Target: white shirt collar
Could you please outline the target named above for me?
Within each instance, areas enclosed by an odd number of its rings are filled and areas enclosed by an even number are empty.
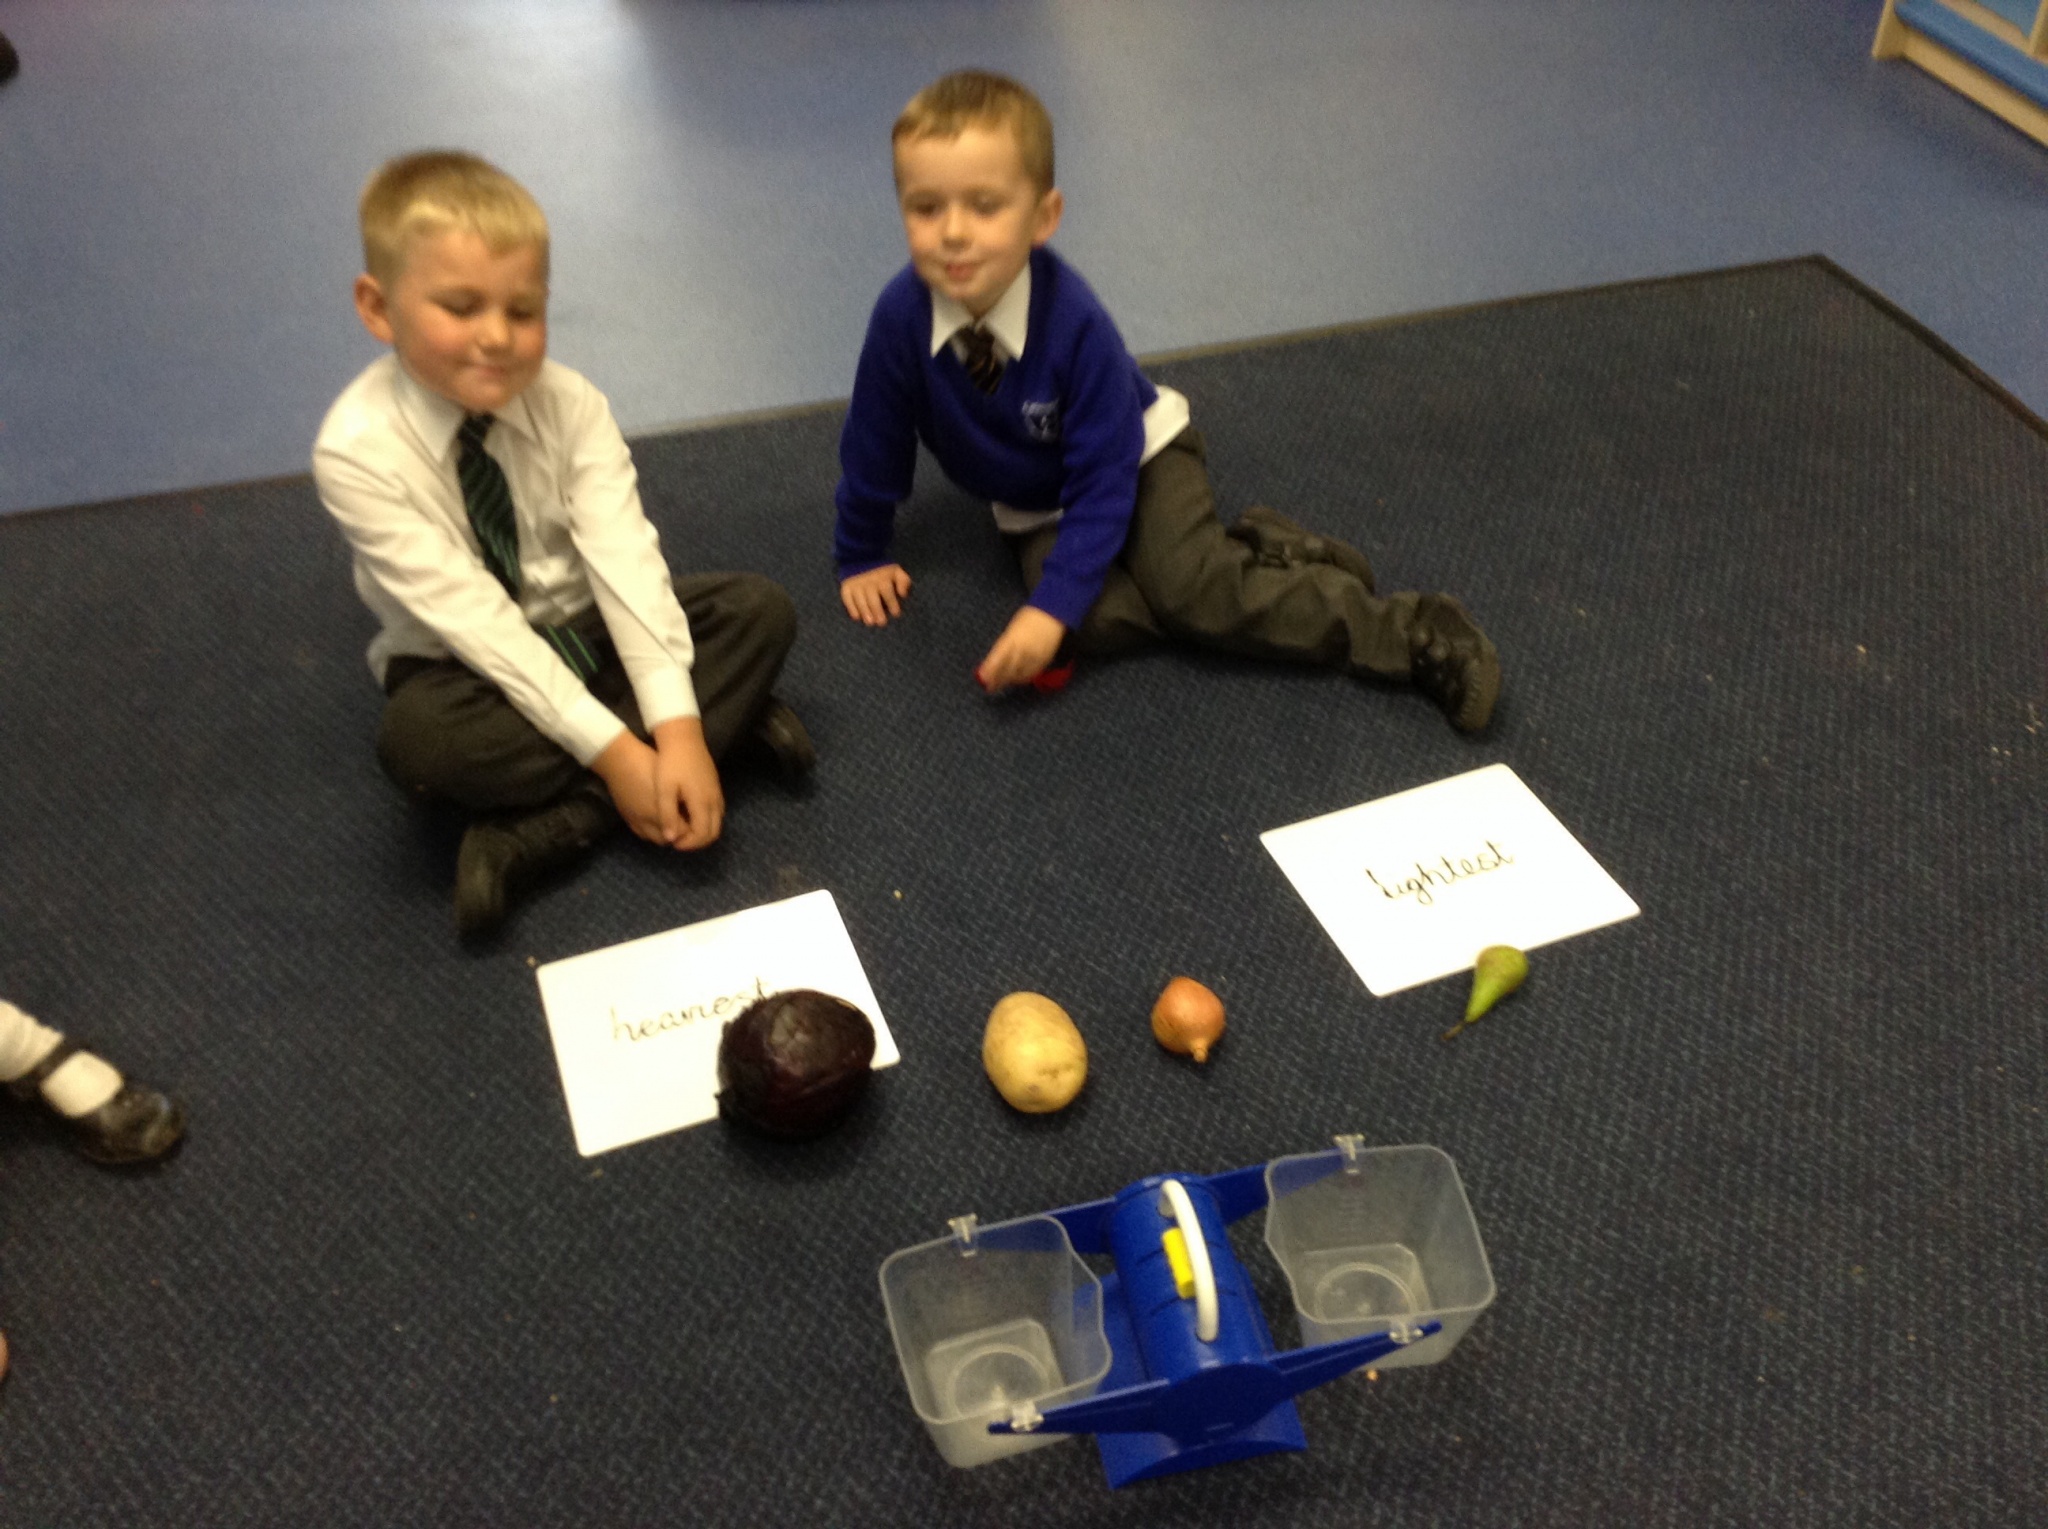
[[[1022,359],[1027,338],[1031,288],[1031,268],[1029,262],[979,323],[995,340],[1007,360]],[[933,322],[930,352],[934,356],[962,329],[975,327],[977,320],[956,300],[934,291],[931,295]]]
[[[437,461],[447,459],[453,450],[456,437],[466,414],[461,406],[427,388],[409,373],[393,354],[396,377],[394,396],[401,415],[429,448]],[[498,421],[531,438],[534,432],[524,393],[507,403],[495,416]]]

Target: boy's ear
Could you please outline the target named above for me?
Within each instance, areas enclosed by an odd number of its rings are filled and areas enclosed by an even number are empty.
[[[394,334],[390,321],[386,296],[380,283],[369,274],[363,273],[356,278],[353,288],[353,298],[360,321],[371,335],[384,344],[394,344]]]
[[[1040,198],[1034,220],[1032,239],[1034,247],[1042,245],[1051,239],[1059,226],[1063,213],[1064,206],[1062,193],[1056,187],[1049,190]]]

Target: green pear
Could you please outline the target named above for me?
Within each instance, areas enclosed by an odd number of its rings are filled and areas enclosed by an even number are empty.
[[[1512,946],[1496,945],[1482,949],[1475,961],[1473,986],[1464,1017],[1466,1023],[1473,1022],[1484,1014],[1500,999],[1514,992],[1527,977],[1528,961],[1524,952]]]
[[[1527,977],[1528,961],[1524,952],[1512,946],[1496,945],[1483,949],[1476,958],[1473,974],[1473,984],[1463,1020],[1444,1033],[1444,1039],[1450,1038],[1485,1014],[1499,1000],[1514,992]]]

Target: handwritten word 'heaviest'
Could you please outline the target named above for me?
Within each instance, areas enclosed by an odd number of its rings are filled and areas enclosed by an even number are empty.
[[[611,1010],[611,1040],[635,1043],[705,1020],[723,1021],[757,999],[769,995],[762,978],[757,977],[751,989],[660,1013],[634,1022],[620,1020],[615,1006]]]
[[[1415,862],[1415,875],[1399,879],[1383,880],[1369,868],[1364,873],[1388,900],[1413,896],[1421,907],[1433,905],[1436,891],[1446,889],[1458,882],[1499,869],[1515,862],[1493,840],[1487,840],[1485,851],[1455,861],[1448,855],[1442,856],[1434,865],[1426,866],[1420,861]]]

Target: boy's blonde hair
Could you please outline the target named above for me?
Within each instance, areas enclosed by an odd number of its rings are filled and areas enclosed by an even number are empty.
[[[366,271],[387,288],[398,277],[414,239],[458,227],[476,233],[495,255],[527,244],[538,248],[543,281],[547,278],[549,234],[546,218],[532,195],[518,182],[479,157],[459,151],[425,151],[388,160],[366,183],[358,205]]]
[[[1027,87],[1005,76],[977,69],[949,73],[917,93],[897,118],[892,131],[892,148],[907,140],[956,137],[969,126],[990,130],[1008,128],[1017,144],[1025,171],[1042,195],[1054,188],[1054,142],[1052,122],[1042,103]]]

